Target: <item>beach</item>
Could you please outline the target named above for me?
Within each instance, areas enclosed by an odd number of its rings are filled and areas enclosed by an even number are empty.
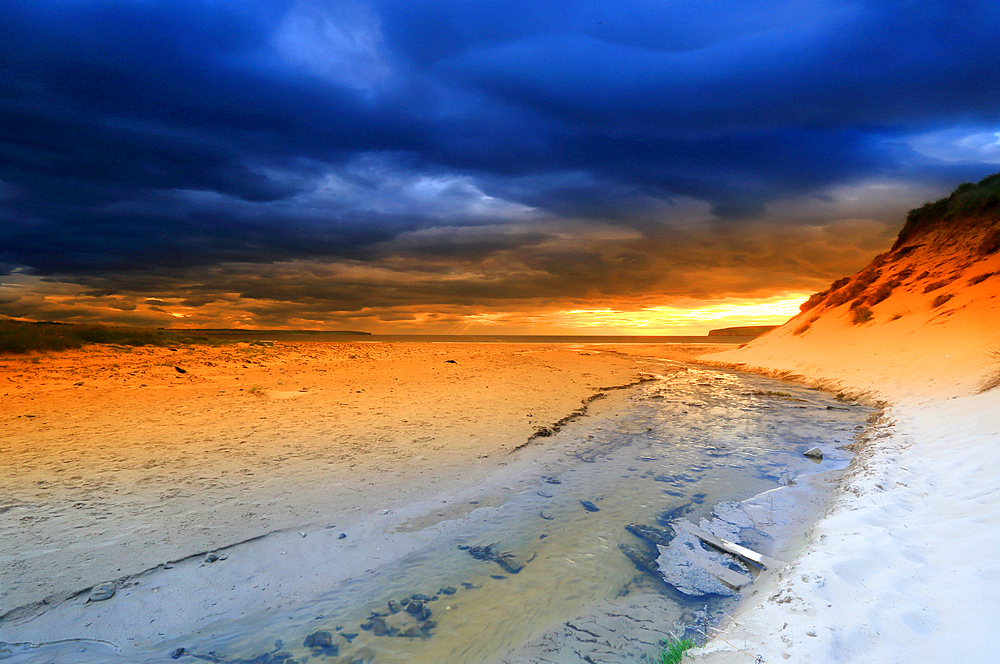
[[[811,337],[790,334],[794,324],[737,350],[733,344],[667,345],[292,343],[250,342],[223,345],[125,349],[103,347],[0,360],[4,377],[4,482],[0,546],[0,641],[13,645],[56,643],[67,638],[128,653],[129,643],[155,643],[234,619],[288,609],[313,594],[318,583],[334,585],[399,561],[420,548],[420,532],[447,534],[475,508],[501,507],[517,493],[553,434],[572,423],[623,411],[630,388],[683,370],[684,362],[763,373],[882,408],[852,448],[858,453],[845,475],[825,473],[763,493],[741,505],[746,514],[760,518],[788,566],[762,574],[731,617],[708,628],[708,645],[690,652],[702,661],[721,664],[754,661],[892,661],[943,642],[974,662],[991,646],[996,619],[980,610],[1000,574],[988,551],[997,545],[994,525],[979,507],[994,500],[995,464],[983,455],[997,433],[998,391],[974,393],[994,374],[980,326],[951,339],[957,367],[940,350],[941,339],[925,333],[888,368],[873,359],[899,330],[868,328],[869,339],[844,345],[859,334],[854,325],[831,316],[814,323]],[[676,631],[678,617],[652,593],[641,593],[578,619],[598,634],[613,616],[660,616],[646,650]],[[571,660],[576,633],[567,627],[513,649],[510,662],[529,662],[557,651]],[[994,312],[993,300],[972,295],[963,310],[983,322]],[[112,602],[88,603],[92,587],[114,582],[118,595]],[[929,321],[914,315],[904,323],[923,331]]]
[[[620,389],[672,370],[671,359],[687,359],[719,346],[621,345],[607,347],[525,344],[243,343],[227,345],[129,349],[106,347],[3,359],[4,482],[0,518],[0,641],[43,640],[24,625],[59,602],[85,600],[90,588],[108,580],[125,587],[131,578],[149,570],[268,535],[260,555],[270,564],[288,538],[326,537],[344,551],[341,572],[345,577],[403,553],[389,546],[373,553],[371,538],[427,513],[445,519],[458,496],[470,497],[487,477],[501,477],[518,448],[539,443],[566,421],[601,408],[613,409]],[[232,610],[252,601],[259,611],[294,598],[297,584],[310,584],[307,560],[296,564],[242,570],[259,583],[234,582],[245,594],[229,593],[224,603]],[[126,620],[103,631],[124,641],[135,627]],[[206,590],[191,578],[187,600],[193,607]],[[252,589],[271,580],[285,589],[263,594]],[[178,630],[192,619],[190,615],[173,615]],[[203,619],[226,614],[219,606]]]

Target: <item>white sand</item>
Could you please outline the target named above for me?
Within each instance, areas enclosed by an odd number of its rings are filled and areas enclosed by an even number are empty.
[[[761,585],[714,642],[695,652],[696,660],[713,664],[790,661],[797,662],[1000,662],[1000,614],[992,607],[1000,588],[1000,388],[978,393],[995,380],[1000,369],[1000,275],[970,286],[970,278],[1000,269],[1000,255],[970,261],[974,253],[960,243],[949,251],[925,248],[885,270],[883,281],[907,264],[930,270],[931,274],[916,283],[898,288],[888,299],[874,306],[872,322],[853,325],[847,303],[832,310],[807,312],[743,349],[718,354],[713,359],[768,373],[802,378],[819,385],[890,403],[883,423],[871,431],[871,440],[859,452],[832,512],[815,527],[810,544],[794,563]],[[942,275],[952,282],[927,294],[922,291]],[[933,307],[933,299],[951,293],[947,303]],[[812,320],[809,330],[795,334],[807,320]]]

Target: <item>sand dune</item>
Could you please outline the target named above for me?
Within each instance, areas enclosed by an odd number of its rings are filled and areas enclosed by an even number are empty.
[[[889,404],[882,418],[861,447],[834,510],[814,529],[812,542],[799,559],[759,589],[716,640],[695,656],[705,662],[791,661],[800,662],[922,662],[929,654],[956,662],[995,662],[1000,641],[1000,618],[988,608],[1000,589],[1000,484],[1000,461],[995,453],[1000,434],[1000,254],[997,250],[999,221],[994,216],[943,219],[910,233],[904,232],[894,248],[857,275],[814,297],[800,314],[785,325],[741,349],[717,354],[710,359],[755,371],[793,378]]]

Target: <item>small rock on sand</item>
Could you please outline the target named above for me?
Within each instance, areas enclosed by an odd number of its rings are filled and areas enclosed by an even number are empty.
[[[804,452],[804,456],[816,459],[823,459],[824,457],[823,452],[817,447],[811,449]]]
[[[109,599],[116,593],[116,585],[112,582],[105,582],[93,587],[87,601],[101,601]]]

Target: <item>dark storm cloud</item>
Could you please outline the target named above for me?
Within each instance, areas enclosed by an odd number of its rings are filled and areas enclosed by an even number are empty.
[[[229,292],[253,299],[343,301],[362,308],[370,300],[462,303],[524,298],[679,292],[685,287],[716,296],[728,288],[683,276],[701,258],[736,262],[741,253],[676,211],[693,201],[718,232],[746,229],[736,244],[747,245],[780,227],[747,223],[791,199],[834,200],[831,190],[889,178],[944,189],[997,168],[970,155],[941,159],[912,147],[913,137],[943,130],[990,134],[1000,125],[1000,60],[994,39],[1000,28],[1000,6],[989,2],[743,2],[711,0],[664,2],[445,0],[302,1],[0,0],[0,265],[113,293],[117,290],[168,301],[172,286],[188,307],[210,304]],[[386,295],[339,274],[302,280],[314,290],[296,290],[294,274],[263,285],[251,269],[233,272],[220,265],[329,264],[339,261],[397,273],[421,269],[420,278],[400,279]],[[555,230],[589,222],[633,229],[637,235],[616,254],[605,244],[555,242]],[[826,250],[823,264],[772,270],[774,287],[801,286],[842,267]],[[835,205],[824,212],[827,221],[840,218]],[[651,271],[671,274],[669,288]]]

